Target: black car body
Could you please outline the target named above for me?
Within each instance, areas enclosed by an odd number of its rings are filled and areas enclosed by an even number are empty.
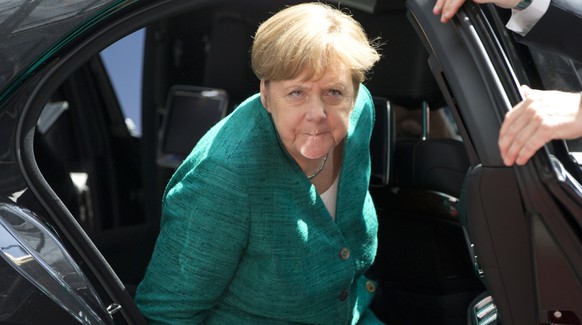
[[[133,300],[134,290],[143,276],[158,232],[162,191],[176,164],[172,149],[192,145],[192,139],[235,108],[245,98],[258,91],[259,82],[249,68],[249,48],[257,25],[282,7],[301,1],[247,0],[190,0],[134,1],[86,0],[71,2],[21,0],[0,5],[0,195],[0,322],[19,324],[114,323],[145,323]],[[548,52],[518,44],[504,26],[509,13],[490,5],[466,4],[450,24],[442,24],[431,12],[434,0],[351,1],[338,4],[360,21],[371,38],[383,38],[382,59],[366,83],[376,100],[376,122],[371,145],[373,172],[370,190],[377,208],[380,227],[378,257],[370,273],[379,283],[378,299],[372,308],[386,323],[403,324],[579,324],[582,313],[582,191],[579,166],[574,157],[578,142],[553,141],[523,167],[504,167],[497,146],[497,137],[504,113],[521,99],[518,84],[527,84],[534,88],[580,91],[579,64]],[[100,52],[136,30],[144,31],[140,113],[142,129],[137,137],[128,126],[116,93]],[[178,101],[206,92],[222,94],[212,114],[192,118],[190,128],[195,131],[187,143],[166,143],[175,138],[167,126]],[[417,116],[421,131],[416,137],[399,133],[399,114]],[[454,136],[436,139],[429,131],[429,115],[439,116]]]

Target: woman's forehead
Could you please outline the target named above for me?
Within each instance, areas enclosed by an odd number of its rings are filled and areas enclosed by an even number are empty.
[[[308,85],[317,83],[320,84],[337,84],[347,86],[345,87],[352,85],[351,73],[348,69],[344,68],[339,68],[329,68],[322,71],[318,73],[309,69],[305,69],[300,73],[296,76],[288,79],[279,80],[284,85],[289,85],[293,84],[298,85]]]

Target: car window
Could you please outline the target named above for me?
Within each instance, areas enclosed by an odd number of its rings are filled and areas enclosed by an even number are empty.
[[[101,52],[101,56],[122,110],[125,116],[128,127],[133,134],[137,136],[141,135],[141,95],[143,58],[145,30],[141,29],[129,35],[110,46]]]

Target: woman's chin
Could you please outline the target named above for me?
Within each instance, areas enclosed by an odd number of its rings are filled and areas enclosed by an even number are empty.
[[[332,149],[327,146],[316,146],[318,147],[305,146],[300,149],[300,152],[302,156],[308,159],[319,159],[323,157]]]

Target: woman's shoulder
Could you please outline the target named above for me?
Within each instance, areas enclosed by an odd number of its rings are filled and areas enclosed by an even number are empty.
[[[374,123],[375,115],[375,111],[373,98],[369,90],[365,85],[361,84],[358,93],[357,97],[354,104],[354,109],[352,114],[350,118],[350,128],[348,131],[349,134],[359,133],[366,134],[371,132]]]
[[[194,150],[214,157],[225,158],[224,156],[231,158],[235,155],[242,153],[249,154],[253,154],[254,150],[251,147],[257,148],[265,144],[270,144],[275,136],[267,113],[263,107],[258,94],[250,97],[238,106],[235,110],[216,125],[201,139]]]
[[[255,165],[263,161],[265,156],[271,155],[278,148],[277,137],[267,113],[260,102],[258,95],[254,95],[242,103],[229,115],[213,127],[202,137],[193,150],[179,168],[177,172],[185,173],[196,169],[206,169],[232,171],[238,179],[246,174],[240,171],[251,165]]]
[[[358,110],[365,111],[369,111],[367,112],[373,111],[374,105],[373,97],[372,96],[369,90],[364,84],[360,84],[360,89],[359,87],[358,95],[355,102],[355,109]]]

